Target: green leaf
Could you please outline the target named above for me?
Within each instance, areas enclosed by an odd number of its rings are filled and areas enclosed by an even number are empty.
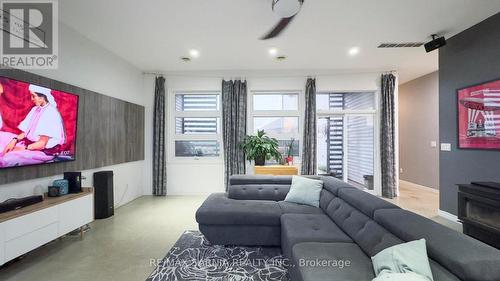
[[[278,149],[279,144],[277,139],[268,137],[264,130],[259,130],[256,135],[250,136],[246,136],[242,142],[238,146],[245,152],[247,160],[253,160],[263,157],[268,160],[275,158],[278,162],[281,160],[282,156]]]

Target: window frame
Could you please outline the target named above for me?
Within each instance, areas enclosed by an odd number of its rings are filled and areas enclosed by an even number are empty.
[[[193,90],[189,91],[181,90],[172,90],[169,96],[167,107],[169,112],[168,127],[168,140],[169,162],[182,163],[223,163],[223,157],[224,155],[222,139],[222,95],[221,91],[215,90]],[[218,121],[219,126],[217,134],[178,134],[176,131],[176,118],[219,118]],[[175,141],[218,141],[219,145],[219,156],[195,156],[191,157],[177,156],[175,154]],[[211,95],[218,95],[218,110],[177,111],[176,106],[176,95],[202,95],[204,94]]]
[[[268,133],[267,135],[278,140],[283,140],[287,141],[293,138],[297,141],[299,141],[299,155],[294,157],[294,165],[300,164],[302,157],[302,143],[303,121],[303,110],[304,106],[303,95],[303,90],[251,90],[248,95],[247,126],[247,134],[254,135],[254,117],[298,117],[298,131],[295,133],[286,133],[280,134]],[[254,110],[254,95],[280,95],[297,95],[297,110]]]

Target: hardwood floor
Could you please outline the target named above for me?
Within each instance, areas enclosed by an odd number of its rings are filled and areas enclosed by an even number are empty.
[[[439,204],[439,191],[434,189],[421,187],[404,182],[400,182],[400,196],[394,199],[386,199],[389,201],[403,208],[414,212],[426,217],[432,218],[433,217],[438,216]]]
[[[400,182],[400,196],[393,199],[386,199],[386,200],[395,204],[404,209],[414,212],[460,232],[462,232],[462,227],[460,223],[448,220],[438,215],[439,205],[439,191],[431,188],[422,187],[410,183],[404,182]]]

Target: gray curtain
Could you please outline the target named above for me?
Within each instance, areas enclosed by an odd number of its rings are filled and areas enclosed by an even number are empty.
[[[395,149],[395,89],[396,77],[392,74],[383,74],[381,80],[381,169],[382,191],[382,196],[388,198],[393,198],[397,196],[396,168]]]
[[[165,77],[156,77],[155,82],[154,110],[153,125],[153,195],[160,196],[166,196],[166,168],[165,123]]]
[[[225,174],[224,183],[227,191],[229,178],[231,175],[238,174],[245,174],[245,164],[246,164],[244,152],[240,147],[240,143],[242,142],[246,135],[247,109],[247,83],[240,80],[230,81],[222,80],[222,110],[223,138],[224,154]]]
[[[315,79],[309,78],[306,83],[305,96],[305,117],[304,122],[303,141],[302,158],[302,162],[301,175],[315,175],[317,171],[317,167],[316,140],[317,136],[316,123],[316,83]]]

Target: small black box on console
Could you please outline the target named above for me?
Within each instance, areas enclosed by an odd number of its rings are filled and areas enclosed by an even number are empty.
[[[79,193],[82,191],[81,184],[82,179],[81,172],[65,172],[64,175],[64,179],[68,180],[68,189],[69,193]]]

